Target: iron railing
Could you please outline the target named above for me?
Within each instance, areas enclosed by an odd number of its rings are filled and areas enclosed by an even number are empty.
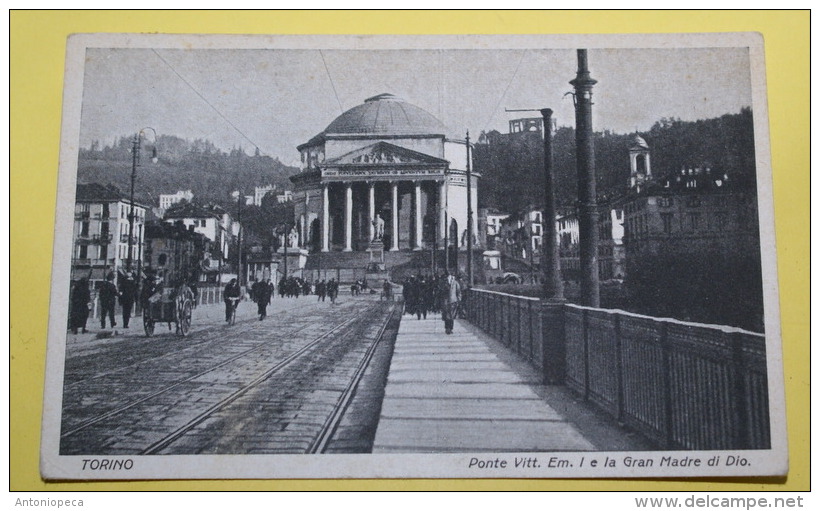
[[[540,300],[472,288],[466,292],[464,304],[468,319],[527,360],[542,372],[548,383],[563,383],[622,423],[638,431],[666,449],[764,449],[770,447],[769,406],[764,335],[730,327],[691,323],[665,318],[655,318],[622,311],[591,308],[568,304],[542,304]]]

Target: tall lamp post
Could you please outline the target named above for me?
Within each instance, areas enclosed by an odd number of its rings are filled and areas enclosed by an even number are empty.
[[[132,252],[134,233],[134,223],[135,219],[134,210],[135,206],[134,199],[134,191],[136,176],[136,172],[139,165],[140,159],[141,141],[146,131],[151,131],[154,135],[154,146],[152,150],[152,162],[157,163],[157,155],[156,142],[157,138],[156,131],[150,127],[144,127],[135,135],[132,144],[132,170],[130,180],[130,208],[128,218],[129,222],[127,264],[127,270],[131,272],[133,255]]]
[[[472,287],[473,283],[472,255],[473,239],[473,233],[472,224],[473,220],[471,182],[471,159],[469,130],[466,133],[466,173],[467,195],[467,263],[468,286]]]
[[[594,150],[594,142],[592,130],[592,88],[598,82],[591,78],[587,63],[587,49],[577,49],[578,66],[576,78],[569,82],[574,88],[576,130],[579,216],[579,236],[581,271],[581,294],[583,305],[599,308],[600,298],[597,253],[598,248],[597,213]]]
[[[238,244],[237,275],[240,286],[244,286],[244,283],[242,279],[242,252],[241,233],[242,229],[241,222],[241,205],[242,195],[239,190],[232,192],[232,197],[237,199],[237,238]]]
[[[552,109],[547,108],[540,110],[543,117],[544,149],[544,174],[545,178],[543,224],[543,238],[541,258],[541,267],[543,274],[543,293],[545,299],[556,302],[564,302],[563,283],[560,267],[560,256],[557,237],[555,191],[553,167],[552,128]]]

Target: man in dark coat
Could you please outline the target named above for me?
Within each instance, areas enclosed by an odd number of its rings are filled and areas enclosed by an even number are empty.
[[[326,293],[326,285],[325,280],[322,280],[317,283],[316,287],[317,301],[322,300],[320,301],[325,301]]]
[[[260,322],[266,317],[266,310],[270,302],[273,291],[273,284],[269,281],[265,282],[260,280],[255,283],[252,287],[252,295],[258,306],[258,313]]]
[[[116,301],[120,294],[114,282],[114,273],[109,273],[99,290],[99,295],[101,307],[101,327],[106,329],[106,317],[110,318],[110,324],[112,328],[116,326],[115,316],[114,318]]]
[[[331,278],[327,285],[327,293],[330,299],[332,304],[335,304],[338,293],[338,282],[335,281],[335,279]]]
[[[82,333],[87,333],[86,324],[89,313],[89,303],[91,299],[88,282],[87,278],[83,278],[74,283],[70,297],[70,327],[73,334],[77,334],[81,328]]]
[[[225,314],[226,322],[230,322],[231,315],[236,306],[241,295],[241,290],[237,281],[234,277],[224,289],[223,298],[225,305]]]
[[[133,306],[136,298],[137,288],[132,272],[128,272],[120,275],[120,293],[119,298],[122,309],[123,328],[128,329]]]

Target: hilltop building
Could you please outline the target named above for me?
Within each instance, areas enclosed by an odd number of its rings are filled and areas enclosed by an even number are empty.
[[[165,211],[173,205],[178,203],[184,200],[189,202],[192,201],[194,196],[191,190],[184,191],[180,190],[173,194],[159,194],[159,206],[161,210]]]

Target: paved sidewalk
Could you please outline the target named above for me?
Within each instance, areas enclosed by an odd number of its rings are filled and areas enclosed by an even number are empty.
[[[453,335],[445,335],[442,321],[437,314],[422,321],[405,314],[401,322],[397,336],[378,427],[373,448],[373,453],[408,452],[449,452],[584,451],[596,448],[575,426],[548,404],[538,392],[542,387],[535,373],[515,369],[512,362],[499,355],[491,340],[475,331],[471,326],[457,319]]]

